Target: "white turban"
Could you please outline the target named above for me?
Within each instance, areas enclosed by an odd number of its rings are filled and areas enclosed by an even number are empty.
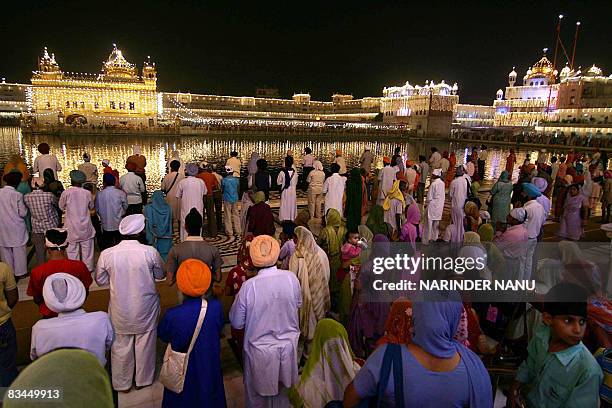
[[[119,231],[121,235],[135,235],[140,233],[144,229],[145,225],[145,219],[144,215],[140,214],[135,214],[124,217],[120,223],[119,227]]]
[[[45,303],[49,309],[56,313],[67,312],[73,311],[82,307],[86,297],[86,290],[82,282],[74,276],[64,273],[55,273],[46,278],[43,288],[43,296]]]
[[[441,177],[442,173],[442,170],[440,169],[434,169],[432,173],[432,174],[436,176]]]
[[[510,211],[510,216],[522,223],[526,221],[527,214],[525,209],[521,207],[517,208],[515,208]]]
[[[134,145],[133,148],[133,153],[136,155],[140,155],[141,153],[141,147],[138,145]]]

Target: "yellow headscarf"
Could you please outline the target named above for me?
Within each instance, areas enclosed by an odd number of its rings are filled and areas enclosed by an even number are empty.
[[[400,180],[395,180],[392,187],[387,194],[384,199],[382,206],[385,211],[389,210],[391,207],[391,200],[394,198],[402,202],[402,210],[405,205],[405,201],[404,196],[399,187],[400,185]]]

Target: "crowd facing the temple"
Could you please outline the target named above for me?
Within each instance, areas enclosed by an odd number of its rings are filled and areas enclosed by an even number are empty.
[[[159,379],[164,386],[163,407],[226,406],[221,359],[221,344],[227,319],[231,330],[229,341],[243,369],[245,404],[249,407],[354,407],[380,403],[384,406],[455,407],[492,407],[495,396],[487,363],[502,355],[516,360],[514,380],[504,388],[508,407],[591,407],[612,403],[612,311],[610,274],[586,258],[577,242],[585,237],[584,226],[601,205],[601,223],[609,223],[612,209],[612,176],[606,156],[598,151],[589,156],[570,150],[565,156],[518,163],[512,148],[501,173],[487,195],[482,188],[489,156],[487,146],[473,146],[463,163],[451,152],[437,150],[411,158],[398,147],[377,170],[374,153],[367,148],[352,169],[339,149],[327,170],[309,147],[298,162],[289,150],[276,177],[280,199],[278,213],[271,208],[272,177],[266,159],[253,152],[244,166],[237,152],[231,152],[222,170],[206,162],[185,162],[175,150],[168,159],[167,172],[156,191],[147,192],[147,161],[138,145],[123,165],[128,172],[121,176],[106,159],[98,167],[85,152],[82,164],[69,172],[70,187],[58,182],[58,172],[66,171],[44,142],[31,168],[16,154],[4,167],[0,197],[0,378],[2,387],[20,388],[54,384],[46,375],[73,378],[74,387],[65,387],[64,407],[81,398],[95,398],[103,406],[112,406],[112,391],[125,392],[155,383],[157,339],[167,344]],[[487,265],[473,276],[483,279],[535,280],[541,302],[473,302],[456,292],[441,293],[435,302],[399,297],[388,302],[373,300],[366,293],[373,280],[374,253],[390,254],[395,243],[403,243],[416,256],[439,244],[464,256],[482,256]],[[32,327],[30,356],[33,362],[18,374],[16,333],[10,314],[18,301],[17,281],[24,280],[41,317]],[[540,260],[536,253],[547,219],[558,223],[558,256]],[[222,267],[225,261],[219,249],[209,242],[221,232],[240,243],[235,265],[223,276]],[[108,311],[86,312],[83,307],[93,282],[110,288]],[[156,282],[163,280],[177,291],[179,304],[162,313]],[[221,297],[234,298],[228,317],[224,314]],[[298,209],[298,189],[305,191],[307,207]],[[36,259],[27,260],[30,246]],[[80,387],[87,377],[94,379]]]

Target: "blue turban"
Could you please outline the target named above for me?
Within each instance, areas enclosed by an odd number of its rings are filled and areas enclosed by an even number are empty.
[[[540,191],[534,184],[530,183],[522,183],[522,187],[524,192],[531,198],[536,198],[541,196],[542,194]]]
[[[116,182],[116,180],[113,174],[107,173],[106,172],[103,176],[103,184],[109,186],[114,186]]]
[[[72,170],[69,174],[71,182],[73,183],[82,184],[86,182],[86,177],[84,173],[78,170]]]

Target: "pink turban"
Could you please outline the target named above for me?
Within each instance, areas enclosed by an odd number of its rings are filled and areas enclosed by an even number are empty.
[[[249,251],[253,265],[258,268],[263,268],[272,266],[276,264],[280,251],[280,247],[278,241],[274,238],[268,235],[259,235],[252,240]]]

